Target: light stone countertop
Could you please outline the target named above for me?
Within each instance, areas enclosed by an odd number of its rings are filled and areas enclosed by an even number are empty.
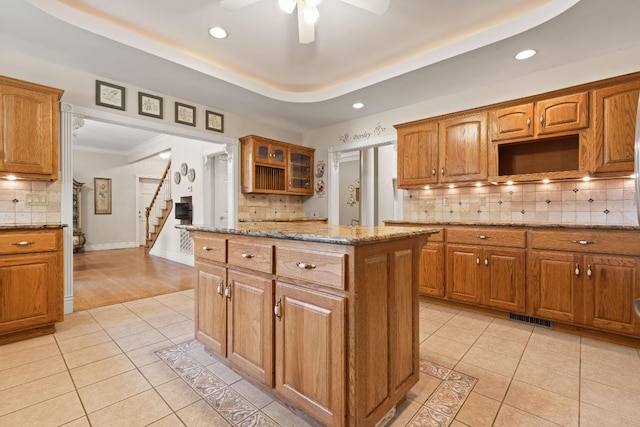
[[[67,227],[67,225],[59,223],[42,223],[40,224],[0,224],[0,230],[8,231],[15,230],[30,230],[51,229],[57,229]]]
[[[415,228],[384,226],[371,227],[355,226],[342,226],[314,223],[241,223],[235,228],[230,229],[201,225],[176,225],[176,228],[184,229],[190,231],[202,231],[216,233],[244,235],[258,237],[266,237],[313,242],[349,245],[360,245],[393,240],[417,236],[426,236],[440,232],[434,229],[424,228]]]
[[[401,220],[384,220],[384,225],[393,226],[407,225],[423,227],[450,226],[463,226],[486,227],[509,227],[532,228],[574,229],[614,230],[621,230],[640,231],[640,226],[626,225],[598,224],[560,224],[538,223],[501,222],[486,222],[482,223],[474,222],[458,222],[436,221],[423,221]]]

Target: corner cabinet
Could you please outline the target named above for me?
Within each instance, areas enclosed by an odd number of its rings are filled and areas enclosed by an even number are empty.
[[[241,192],[246,193],[283,194],[314,195],[313,180],[314,149],[303,147],[254,135],[250,135],[241,138]]]
[[[84,252],[85,250],[84,245],[86,241],[85,235],[82,231],[82,196],[81,189],[84,184],[79,182],[74,179],[73,182],[72,205],[73,243],[73,252]]]
[[[0,139],[0,179],[12,175],[21,178],[32,180],[41,180],[56,181],[59,176],[59,101],[64,91],[61,90],[0,76]]]
[[[63,271],[62,228],[57,229],[0,231],[0,345],[6,343],[52,333],[55,331],[55,323],[63,321],[63,296],[64,292]]]

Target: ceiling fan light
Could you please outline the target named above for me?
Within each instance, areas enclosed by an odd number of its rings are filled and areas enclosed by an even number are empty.
[[[315,24],[318,20],[319,16],[319,12],[317,8],[318,7],[312,7],[307,5],[304,10],[303,13],[304,19],[306,23],[311,24]]]
[[[297,4],[297,0],[279,0],[279,5],[282,10],[289,14],[291,14],[295,8],[296,4]]]

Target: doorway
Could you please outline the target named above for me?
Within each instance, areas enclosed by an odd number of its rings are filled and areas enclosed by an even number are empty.
[[[136,236],[137,234],[137,240],[138,246],[145,246],[146,242],[146,209],[150,204],[154,196],[158,186],[161,181],[159,178],[142,177],[138,176],[137,183],[136,209],[138,218]]]

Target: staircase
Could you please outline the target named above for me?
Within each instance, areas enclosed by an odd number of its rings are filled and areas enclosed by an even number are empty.
[[[169,161],[150,204],[145,211],[146,220],[145,229],[145,248],[147,252],[151,250],[157,239],[164,225],[169,217],[173,207],[173,202],[171,198],[171,181],[169,177],[169,173],[171,166],[171,162]]]

